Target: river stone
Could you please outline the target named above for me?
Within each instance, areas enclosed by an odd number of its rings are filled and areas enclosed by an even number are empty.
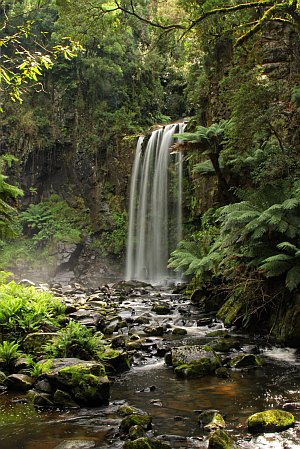
[[[39,355],[43,353],[43,347],[48,343],[52,343],[54,340],[59,338],[59,334],[52,332],[38,332],[34,333],[31,333],[26,336],[23,343],[24,351],[28,353],[33,354]]]
[[[164,331],[164,330],[163,326],[157,325],[153,325],[151,326],[147,326],[143,329],[146,334],[150,336],[162,336]]]
[[[164,442],[145,437],[141,438],[139,438],[133,441],[129,441],[124,444],[123,449],[171,449],[171,447],[169,443]]]
[[[67,392],[63,391],[58,389],[54,394],[53,399],[55,405],[65,408],[79,408],[79,406],[72,398]]]
[[[108,378],[105,371],[104,365],[98,362],[92,361],[85,361],[75,358],[64,358],[60,359],[53,359],[52,362],[53,363],[51,371],[45,374],[45,376],[53,386],[69,393],[79,405],[88,406],[94,406],[107,405],[109,400],[110,386]]]
[[[230,366],[234,368],[242,368],[252,366],[260,366],[262,365],[262,361],[260,357],[254,354],[243,354],[233,358],[230,362]]]
[[[217,430],[210,434],[209,439],[208,449],[233,449],[236,447],[233,441],[229,436],[227,433],[220,429]]]
[[[271,409],[273,410],[268,410],[251,415],[248,420],[248,427],[249,431],[256,433],[270,432],[281,431],[285,430],[294,425],[295,420],[293,414],[289,412],[281,410]]]
[[[147,415],[146,412],[143,412],[139,409],[135,407],[130,406],[126,404],[119,406],[117,413],[118,412],[119,415],[125,417],[134,414],[138,414],[142,415],[143,414]]]
[[[176,348],[171,348],[172,360],[172,365],[176,374],[181,375],[187,377],[201,377],[215,372],[215,370],[221,366],[221,361],[217,354],[208,346],[203,346],[195,345],[193,346],[183,346]]]
[[[153,305],[152,310],[154,312],[159,315],[167,315],[171,313],[171,310],[169,305],[167,304],[161,303],[157,303]]]
[[[122,419],[120,426],[121,431],[128,433],[130,428],[137,425],[142,427],[143,429],[148,430],[151,428],[152,417],[148,415],[136,414],[130,414]]]
[[[220,338],[210,342],[210,346],[216,351],[221,352],[228,352],[232,349],[239,349],[240,347],[240,341],[234,338]]]
[[[52,395],[51,395],[47,393],[39,392],[35,390],[29,390],[27,394],[27,397],[28,401],[32,402],[34,406],[41,407],[53,407],[54,405],[53,401],[52,400]]]
[[[23,374],[12,374],[7,377],[7,385],[9,389],[24,391],[30,390],[35,382],[35,379],[27,375]]]
[[[95,447],[96,445],[95,441],[89,440],[67,440],[54,447],[54,449],[91,449]]]
[[[225,422],[221,414],[218,410],[206,410],[199,415],[199,422],[200,426],[204,428],[205,430],[210,431],[219,429],[223,429],[225,426]]]
[[[101,357],[101,359],[105,364],[107,371],[108,372],[113,374],[123,372],[129,370],[131,366],[130,360],[127,353],[123,351],[123,352],[113,349],[106,349],[104,353]]]
[[[187,334],[187,330],[182,328],[175,328],[172,330],[172,334],[175,335],[185,335]]]
[[[129,430],[129,436],[131,440],[135,440],[139,438],[145,437],[145,431],[143,427],[139,425],[133,425]]]

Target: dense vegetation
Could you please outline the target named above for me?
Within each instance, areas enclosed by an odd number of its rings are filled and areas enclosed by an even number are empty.
[[[23,259],[34,250],[49,255],[57,242],[80,243],[92,238],[92,247],[105,255],[122,256],[126,238],[127,216],[125,211],[126,187],[130,157],[126,158],[135,140],[128,138],[155,124],[187,115],[191,117],[188,130],[178,147],[186,156],[190,177],[186,193],[187,222],[186,237],[170,258],[170,266],[191,276],[194,286],[221,298],[224,305],[219,314],[229,322],[240,321],[245,325],[273,314],[280,316],[282,304],[293,304],[299,288],[300,268],[299,108],[300,104],[299,52],[300,13],[298,1],[261,0],[147,1],[42,1],[1,2],[3,26],[0,37],[8,61],[0,69],[5,88],[0,92],[5,111],[0,119],[3,132],[1,151],[18,157],[20,166],[14,161],[15,184],[20,178],[23,191],[22,212],[12,225],[13,206],[19,191],[0,177],[2,248],[5,252],[1,262],[3,267],[10,265],[11,255],[20,253]],[[22,170],[55,172],[63,154],[65,163],[59,183],[41,185],[40,177],[32,176],[32,184],[21,176]],[[9,102],[7,98],[18,99],[22,93],[23,104]],[[17,243],[7,243],[14,235],[18,237]],[[71,46],[63,49],[66,35]],[[35,59],[42,48],[41,55],[49,59]],[[206,199],[201,197],[204,184]]]

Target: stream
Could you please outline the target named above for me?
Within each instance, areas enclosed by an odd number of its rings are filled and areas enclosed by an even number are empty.
[[[229,378],[221,379],[214,376],[209,376],[198,379],[188,379],[178,378],[164,362],[164,351],[171,346],[175,346],[208,343],[207,333],[223,329],[223,324],[204,315],[185,298],[171,293],[168,289],[153,289],[145,292],[137,291],[121,300],[119,316],[130,324],[128,328],[120,329],[125,335],[129,332],[141,334],[141,329],[135,322],[134,317],[143,315],[151,318],[158,325],[162,325],[167,330],[162,337],[151,337],[144,335],[145,343],[140,351],[136,352],[131,370],[112,378],[110,405],[106,407],[74,410],[45,410],[37,409],[24,401],[24,396],[8,393],[4,391],[0,392],[0,449],[73,449],[106,448],[115,449],[122,448],[123,444],[118,434],[120,419],[116,411],[120,405],[126,403],[148,412],[153,418],[153,428],[150,434],[170,442],[172,448],[207,448],[207,435],[199,426],[197,417],[200,412],[207,409],[219,409],[225,418],[227,431],[237,443],[237,447],[243,449],[300,449],[300,354],[294,349],[270,345],[265,339],[236,333],[234,336],[241,342],[241,347],[230,352],[258,352],[263,361],[263,367],[231,370]],[[284,432],[251,436],[247,431],[246,420],[251,414],[270,408],[284,409],[293,413],[296,421],[295,427]],[[170,306],[170,314],[158,315],[151,310],[153,303],[158,300]],[[171,332],[175,326],[186,330],[188,334],[177,336]],[[229,354],[222,354],[223,359]]]

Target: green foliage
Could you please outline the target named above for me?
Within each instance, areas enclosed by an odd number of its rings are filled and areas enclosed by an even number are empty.
[[[23,193],[20,189],[6,182],[7,177],[3,173],[6,165],[10,166],[12,162],[17,159],[13,156],[8,154],[0,156],[0,240],[15,236],[14,222],[16,215],[16,209],[10,204],[13,204],[18,196],[21,196]]]
[[[66,327],[60,331],[59,338],[53,342],[46,345],[45,352],[49,357],[76,357],[83,360],[99,359],[99,357],[103,351],[103,343],[100,337],[93,335],[92,331],[85,326],[75,321],[70,321]]]
[[[83,48],[76,42],[65,38],[55,45],[49,46],[45,36],[47,33],[46,29],[41,29],[42,24],[41,15],[42,5],[37,1],[30,2],[24,0],[12,3],[6,2],[2,6],[0,16],[1,29],[0,46],[2,50],[3,61],[0,65],[0,71],[1,91],[5,93],[14,102],[18,102],[22,103],[24,93],[30,88],[41,90],[41,86],[39,83],[44,71],[50,69],[58,57],[62,55],[67,59],[73,58]],[[54,3],[50,2],[48,6],[44,6],[44,16],[54,13],[53,9]]]
[[[19,349],[19,344],[15,341],[10,341],[4,340],[0,345],[0,365],[3,370],[7,372],[11,371],[17,359],[22,356],[22,352]]]
[[[0,330],[2,335],[9,335],[9,338],[21,341],[27,333],[39,330],[46,324],[57,325],[57,316],[64,314],[65,306],[60,300],[55,298],[50,292],[40,292],[31,287],[27,287],[17,284],[13,281],[8,283],[0,284]]]
[[[203,216],[201,230],[193,233],[189,240],[185,240],[179,243],[177,249],[171,253],[171,256],[169,260],[169,267],[188,275],[192,275],[197,281],[198,285],[203,285],[212,278],[218,274],[220,261],[222,260],[222,256],[215,250],[218,245],[219,229],[214,223],[214,211],[207,211],[205,215]]]
[[[37,379],[44,374],[48,373],[52,368],[53,364],[52,360],[48,360],[44,362],[35,362],[31,357],[27,357],[28,363],[29,363],[29,367],[28,371],[29,375]]]
[[[89,219],[88,210],[84,208],[72,208],[63,200],[57,194],[52,196],[38,204],[33,204],[24,212],[20,213],[20,218],[33,242],[36,247],[42,247],[52,242],[80,243],[82,231],[89,232]]]
[[[188,132],[181,134],[174,135],[183,141],[194,143],[203,143],[208,145],[208,147],[204,153],[205,154],[212,153],[219,153],[222,146],[225,135],[226,130],[229,125],[229,122],[225,120],[220,120],[218,123],[214,123],[208,127],[201,126],[197,126],[196,131],[192,133]]]
[[[99,252],[102,256],[121,256],[124,252],[126,246],[127,236],[127,230],[128,218],[126,212],[122,212],[115,210],[112,215],[113,223],[113,229],[109,231],[103,231],[98,239],[94,240],[91,247]]]

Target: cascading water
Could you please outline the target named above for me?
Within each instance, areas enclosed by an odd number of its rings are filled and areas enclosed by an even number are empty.
[[[127,248],[126,280],[136,280],[149,281],[153,283],[164,283],[169,277],[167,263],[173,239],[173,248],[182,237],[182,153],[170,154],[170,148],[174,141],[174,134],[183,132],[185,127],[184,123],[168,125],[153,132],[143,152],[143,137],[138,140],[132,174],[130,196],[128,241]]]

